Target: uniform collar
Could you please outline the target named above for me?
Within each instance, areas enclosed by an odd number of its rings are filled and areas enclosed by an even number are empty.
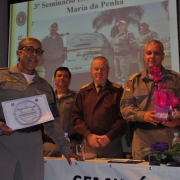
[[[107,80],[105,84],[105,89],[114,89],[111,82],[107,79]],[[95,84],[93,81],[91,84],[90,83],[88,87],[86,87],[86,90],[89,90],[96,89]]]
[[[52,38],[51,34],[48,35],[49,38],[55,39],[60,36],[59,33],[56,33],[56,37],[54,38]]]
[[[101,86],[102,86],[103,89],[106,85],[106,83],[99,85]],[[100,86],[97,84],[93,83],[95,84],[95,87]]]
[[[67,91],[60,97],[71,96],[73,92],[69,89],[65,90]],[[57,99],[57,90],[55,90],[55,95]]]
[[[8,69],[8,71],[12,74],[17,74],[19,76],[22,74],[19,70],[17,65],[15,66],[14,66]],[[32,79],[36,78],[35,79],[41,78],[42,80],[43,78],[40,77],[35,69],[34,70],[35,77]]]
[[[169,76],[170,74],[169,70],[165,69],[162,65],[161,68],[162,77]],[[142,70],[141,77],[139,78],[144,79],[153,79],[149,77],[148,74],[147,70],[146,68],[143,72]]]

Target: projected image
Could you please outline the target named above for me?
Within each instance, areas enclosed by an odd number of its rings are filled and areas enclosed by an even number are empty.
[[[144,45],[149,41],[153,39],[159,40],[164,44],[165,50],[165,58],[163,62],[163,67],[177,71],[180,71],[174,68],[180,67],[178,63],[175,59],[179,58],[178,51],[175,45],[177,40],[176,34],[172,33],[172,26],[173,22],[169,20],[169,1],[161,1],[150,3],[150,1],[140,1],[139,5],[130,6],[124,7],[116,6],[104,8],[104,10],[96,9],[92,9],[87,12],[86,11],[69,13],[60,11],[72,5],[55,7],[51,7],[50,13],[46,14],[44,9],[40,9],[40,2],[34,11],[32,7],[32,14],[29,15],[31,24],[27,26],[28,22],[21,26],[16,25],[17,30],[15,34],[11,33],[14,38],[9,41],[13,43],[11,50],[11,54],[9,56],[11,59],[10,65],[14,65],[18,62],[15,61],[16,57],[15,49],[20,39],[30,34],[41,41],[44,52],[41,63],[37,69],[40,75],[53,85],[53,76],[56,69],[61,66],[65,66],[69,68],[72,74],[71,87],[76,90],[79,90],[81,86],[92,81],[90,73],[90,68],[92,59],[97,56],[103,56],[107,58],[110,66],[109,79],[113,82],[124,85],[127,79],[134,73],[142,71],[145,67],[143,59],[143,55]],[[16,9],[17,13],[22,11],[22,7],[20,5],[18,10]],[[93,2],[95,1],[88,0],[87,7]],[[173,56],[173,61],[171,56]]]

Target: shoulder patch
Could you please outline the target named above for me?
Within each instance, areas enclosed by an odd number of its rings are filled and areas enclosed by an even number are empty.
[[[171,70],[171,73],[179,77],[180,77],[180,74],[178,72]]]
[[[122,87],[121,86],[120,84],[112,83],[112,86],[118,88]]]
[[[138,75],[140,74],[138,73],[133,74],[132,76],[130,76],[129,80],[131,81],[132,80]]]
[[[87,87],[91,84],[89,83],[87,84],[86,84],[81,87],[82,89]]]

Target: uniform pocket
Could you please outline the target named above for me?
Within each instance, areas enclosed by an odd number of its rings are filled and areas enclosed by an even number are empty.
[[[141,103],[142,103],[144,99],[146,99],[148,94],[147,89],[141,89],[137,88],[139,89],[135,89],[134,94],[134,98],[136,99],[137,105],[141,105]]]
[[[18,99],[22,97],[23,86],[17,83],[9,82],[6,81],[6,83],[5,81],[1,87],[1,91],[2,91],[0,94],[0,98],[2,102],[5,101],[9,100]]]
[[[71,104],[69,105],[74,104],[75,100],[73,99],[69,99],[66,103],[67,104]]]
[[[20,91],[24,90],[23,89],[22,85],[16,83],[10,82],[5,82],[3,86],[1,87],[4,89],[8,89],[6,90],[10,89]]]

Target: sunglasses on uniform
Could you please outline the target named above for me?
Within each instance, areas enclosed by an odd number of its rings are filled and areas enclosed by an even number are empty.
[[[34,53],[35,50],[35,53],[39,56],[41,56],[43,53],[45,51],[39,48],[36,49],[31,46],[24,46],[18,49],[21,50],[25,50],[26,53],[30,54]]]

